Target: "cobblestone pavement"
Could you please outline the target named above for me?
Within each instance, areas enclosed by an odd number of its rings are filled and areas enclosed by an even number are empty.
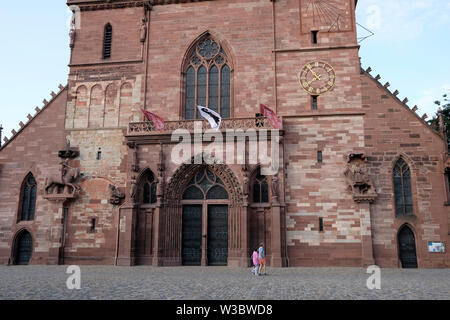
[[[104,299],[108,299],[197,300],[221,299],[251,300],[284,299],[282,300],[300,299],[450,299],[450,269],[416,269],[412,270],[390,269],[381,269],[381,290],[367,290],[366,281],[370,275],[363,268],[294,268],[282,269],[268,268],[268,275],[258,277],[250,274],[250,269],[218,267],[201,268],[197,267],[159,268],[147,267],[81,266],[81,290],[67,290],[66,281],[70,275],[66,273],[67,266],[0,266],[0,299]]]

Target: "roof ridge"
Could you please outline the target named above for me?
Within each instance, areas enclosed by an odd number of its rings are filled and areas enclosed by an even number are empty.
[[[19,127],[20,127],[17,132],[15,129],[11,129],[12,136],[9,138],[5,137],[3,138],[4,144],[3,143],[0,147],[0,151],[1,150],[19,135],[23,130],[26,127],[44,110],[65,90],[68,88],[68,85],[64,86],[60,83],[58,87],[59,90],[56,94],[53,90],[50,94],[51,96],[50,102],[45,99],[43,101],[43,107],[41,108],[40,109],[37,105],[34,110],[37,112],[32,116],[30,113],[27,116],[27,120],[25,123],[22,121],[19,122]]]

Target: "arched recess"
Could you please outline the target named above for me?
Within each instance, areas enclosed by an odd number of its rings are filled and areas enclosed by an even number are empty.
[[[119,126],[127,126],[131,119],[133,114],[132,105],[132,100],[133,88],[131,84],[132,83],[126,82],[121,85],[120,90],[119,113],[118,117],[119,119]]]
[[[98,128],[103,127],[104,119],[104,92],[101,86],[97,84],[97,85],[93,86],[91,90],[89,110],[89,128]]]
[[[199,105],[205,106],[219,113],[224,118],[231,118],[233,115],[233,75],[234,71],[232,53],[228,44],[220,35],[213,33],[209,31],[205,31],[192,42],[188,48],[182,62],[181,103],[180,116],[184,119],[190,120],[199,118],[196,106]]]
[[[261,174],[261,165],[256,165],[250,174],[249,185],[249,198],[250,206],[248,214],[249,232],[249,249],[252,250],[257,249],[262,241],[265,245],[266,255],[270,255],[272,248],[271,240],[272,230],[272,216],[271,212],[272,207],[270,202],[271,198],[270,189],[271,191],[271,180],[269,176],[265,176]]]
[[[157,200],[156,194],[157,180],[156,176],[150,168],[147,168],[142,171],[137,180],[137,199],[138,207],[136,221],[135,253],[135,263],[138,265],[151,265],[154,249],[154,218]]]
[[[416,245],[416,240],[415,235],[412,228],[407,224],[403,224],[399,229],[397,236],[398,247],[399,257],[401,264],[402,268],[418,268]]]
[[[74,111],[73,122],[73,128],[88,128],[88,90],[86,86],[82,85],[77,88],[76,95]]]
[[[106,89],[105,95],[104,120],[104,127],[117,127],[118,125],[119,110],[118,101],[118,90],[116,84],[109,84]]]
[[[228,208],[228,265],[235,265],[239,264],[239,259],[246,258],[247,252],[246,244],[247,238],[246,222],[242,216],[243,204],[242,189],[236,177],[231,169],[227,166],[223,164],[215,164],[209,165],[205,163],[197,164],[192,159],[191,164],[183,164],[176,170],[165,189],[164,196],[164,219],[160,233],[165,236],[164,245],[165,256],[170,259],[174,259],[181,263],[182,245],[183,194],[194,178],[201,170],[207,169],[221,181],[221,185],[226,191],[228,199],[224,200]]]
[[[33,239],[31,233],[25,228],[18,231],[15,236],[13,241],[12,252],[12,263],[15,265],[29,265],[33,251]]]

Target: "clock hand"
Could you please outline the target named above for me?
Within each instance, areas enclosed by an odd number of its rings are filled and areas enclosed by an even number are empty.
[[[306,67],[310,70],[314,77],[318,79],[319,80],[320,80],[320,76],[315,73],[310,66]]]
[[[313,82],[317,80],[320,80],[320,78],[314,78],[306,83],[309,85]]]

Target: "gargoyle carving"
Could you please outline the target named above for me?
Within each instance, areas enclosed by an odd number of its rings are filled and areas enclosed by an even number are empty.
[[[125,194],[121,192],[120,191],[117,187],[113,185],[109,185],[110,193],[110,204],[115,205],[120,205],[125,198]]]

